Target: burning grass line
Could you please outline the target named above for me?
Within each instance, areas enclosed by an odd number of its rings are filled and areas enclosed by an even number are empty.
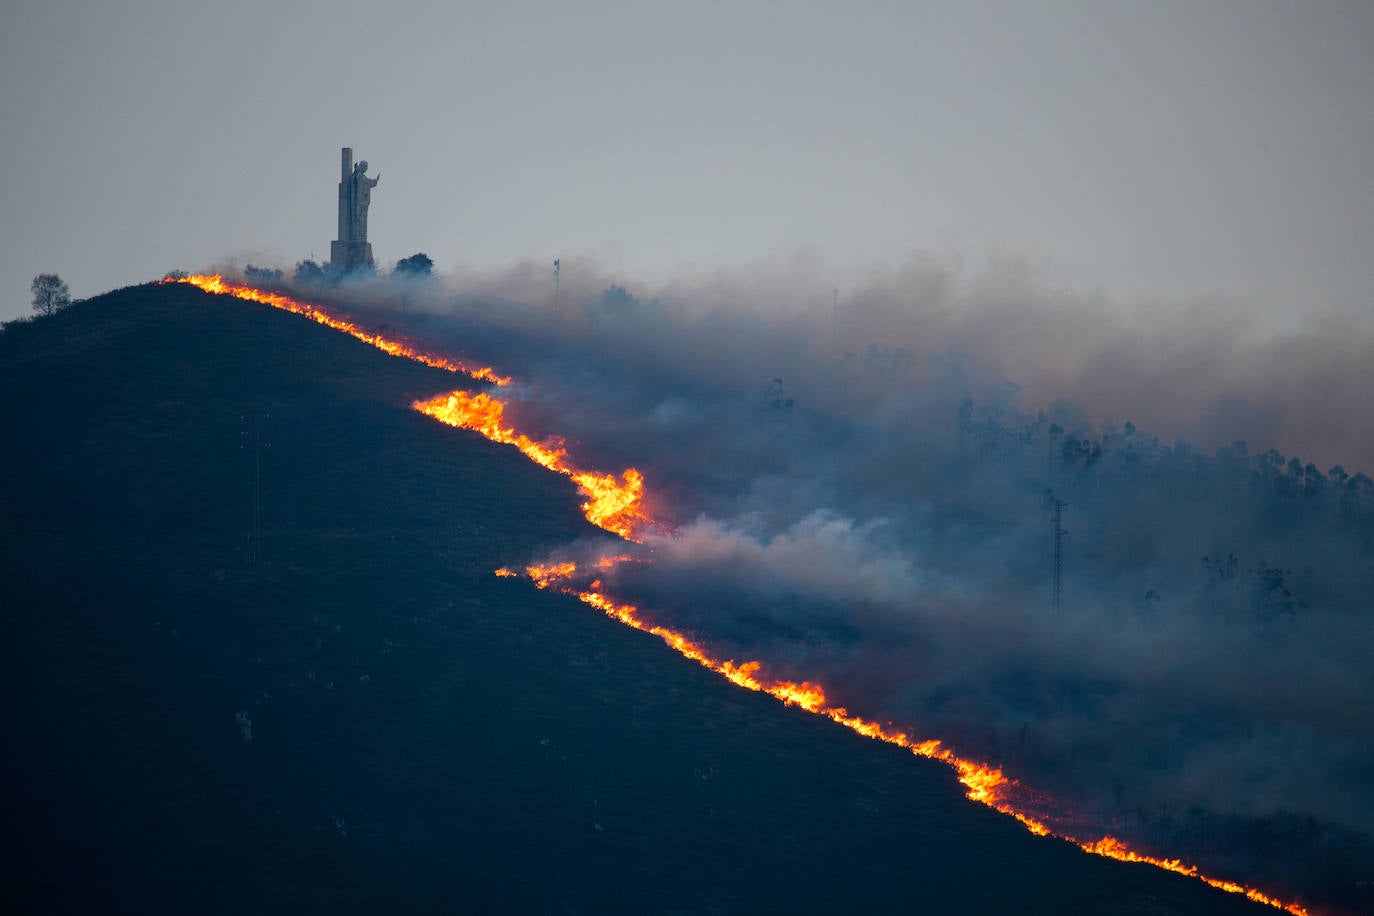
[[[627,626],[657,636],[677,652],[726,678],[739,687],[772,696],[784,703],[827,718],[866,737],[905,748],[915,755],[941,761],[952,767],[968,798],[1014,818],[1036,836],[1052,836],[1072,843],[1088,853],[1127,862],[1140,862],[1202,881],[1211,886],[1299,916],[1311,916],[1302,904],[1282,901],[1253,888],[1203,874],[1195,864],[1138,853],[1113,836],[1087,840],[1053,830],[1048,822],[1031,814],[1027,805],[1017,806],[1010,796],[1025,788],[997,767],[960,757],[938,739],[918,741],[901,729],[852,715],[846,708],[829,704],[823,687],[817,683],[774,680],[762,675],[762,662],[719,658],[681,632],[643,620],[636,606],[614,601],[603,593],[598,579],[585,589],[572,583],[578,567],[571,561],[552,565],[526,567],[525,574],[537,588],[567,593]],[[505,423],[503,402],[486,394],[459,390],[414,403],[411,407],[447,425],[474,430],[492,441],[513,445],[532,461],[573,479],[586,499],[581,508],[590,522],[627,540],[636,541],[648,530],[665,528],[643,511],[644,484],[641,472],[630,467],[621,476],[579,469],[570,464],[564,440],[554,436],[538,442]],[[347,333],[388,353],[506,387],[512,381],[488,368],[476,368],[385,338],[319,306],[208,274],[162,281],[189,283],[211,293],[223,293],[304,315],[321,324]],[[604,556],[595,566],[604,573],[630,556]],[[516,577],[520,574],[505,567],[494,572],[499,577]]]
[[[586,499],[580,507],[590,522],[627,540],[638,541],[643,531],[654,524],[643,510],[643,476],[636,468],[627,468],[619,478],[612,474],[580,470],[570,464],[564,440],[553,436],[539,443],[508,425],[504,419],[505,403],[489,395],[459,390],[413,403],[415,409],[445,424],[476,431],[492,441],[514,445],[531,460],[544,467],[570,477]]]
[[[614,601],[599,590],[600,580],[593,581],[588,589],[578,588],[572,581],[577,572],[576,564],[570,561],[556,564],[527,566],[524,574],[538,589],[549,589],[573,596],[625,625],[659,637],[675,651],[748,690],[765,693],[785,703],[829,719],[863,736],[907,749],[916,756],[939,760],[953,768],[968,798],[1016,819],[1033,835],[1054,837],[1074,844],[1087,853],[1123,861],[1143,863],[1198,880],[1226,892],[1241,894],[1249,899],[1300,916],[1311,916],[1302,904],[1284,901],[1242,884],[1205,875],[1195,865],[1136,852],[1112,835],[1090,840],[1054,831],[1047,823],[1014,803],[1010,796],[1022,787],[1019,782],[1006,776],[1001,768],[960,757],[938,739],[916,741],[905,731],[851,714],[845,707],[829,705],[823,686],[809,681],[798,682],[769,679],[761,674],[761,662],[721,659],[683,633],[641,619],[637,606]],[[603,557],[595,566],[603,570],[621,558]],[[503,567],[494,572],[499,577],[516,577],[518,573]]]
[[[261,290],[245,284],[227,280],[220,275],[192,275],[165,279],[163,283],[187,283],[210,293],[223,294],[267,305],[306,317],[320,324],[345,333],[390,355],[407,358],[430,366],[465,375],[500,386],[510,385],[510,377],[498,375],[491,367],[473,367],[438,354],[418,349],[409,344],[366,329],[320,305],[302,301],[281,293]]]

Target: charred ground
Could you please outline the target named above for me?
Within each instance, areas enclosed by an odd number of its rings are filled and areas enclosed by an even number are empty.
[[[5,474],[0,507],[11,753],[3,898],[8,912],[650,913],[827,912],[1269,912],[1186,879],[1087,856],[963,800],[950,771],[733,687],[571,600],[490,575],[493,568],[589,533],[569,483],[474,435],[445,428],[408,409],[410,400],[455,386],[453,375],[389,357],[292,316],[182,287],[137,287],[93,298],[49,319],[8,326],[0,335]],[[259,432],[261,539],[252,563],[255,417]]]

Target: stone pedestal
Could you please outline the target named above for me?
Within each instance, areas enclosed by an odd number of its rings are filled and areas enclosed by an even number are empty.
[[[370,242],[364,241],[346,241],[336,240],[331,242],[331,253],[330,262],[332,266],[345,270],[350,270],[362,267],[370,267],[374,265],[372,249]]]

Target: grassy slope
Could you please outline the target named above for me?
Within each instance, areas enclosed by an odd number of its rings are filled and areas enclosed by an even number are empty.
[[[587,532],[569,483],[474,435],[442,427],[406,408],[410,399],[456,386],[454,376],[397,360],[292,316],[179,286],[108,293],[53,318],[0,332],[4,472],[0,495],[0,552],[9,730],[6,854],[0,901],[7,912],[555,913],[1038,912],[1164,913],[1265,911],[1187,880],[1086,856],[965,801],[948,770],[740,690],[577,603],[489,573]],[[262,562],[251,567],[246,549],[252,454],[240,447],[253,415],[264,414]],[[253,741],[241,740],[234,714],[251,716]]]

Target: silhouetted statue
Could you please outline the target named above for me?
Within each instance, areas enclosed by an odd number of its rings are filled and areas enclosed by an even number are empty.
[[[341,179],[339,184],[338,237],[331,245],[331,266],[342,271],[373,266],[372,250],[367,238],[367,219],[371,190],[380,181],[380,174],[375,178],[366,177],[367,163],[364,159],[353,165],[351,148],[343,148],[341,159]]]
[[[375,178],[368,178],[365,173],[368,167],[367,160],[360,160],[354,168],[352,175],[352,239],[358,241],[367,241],[367,218],[371,189],[377,185],[380,179],[380,174]]]

